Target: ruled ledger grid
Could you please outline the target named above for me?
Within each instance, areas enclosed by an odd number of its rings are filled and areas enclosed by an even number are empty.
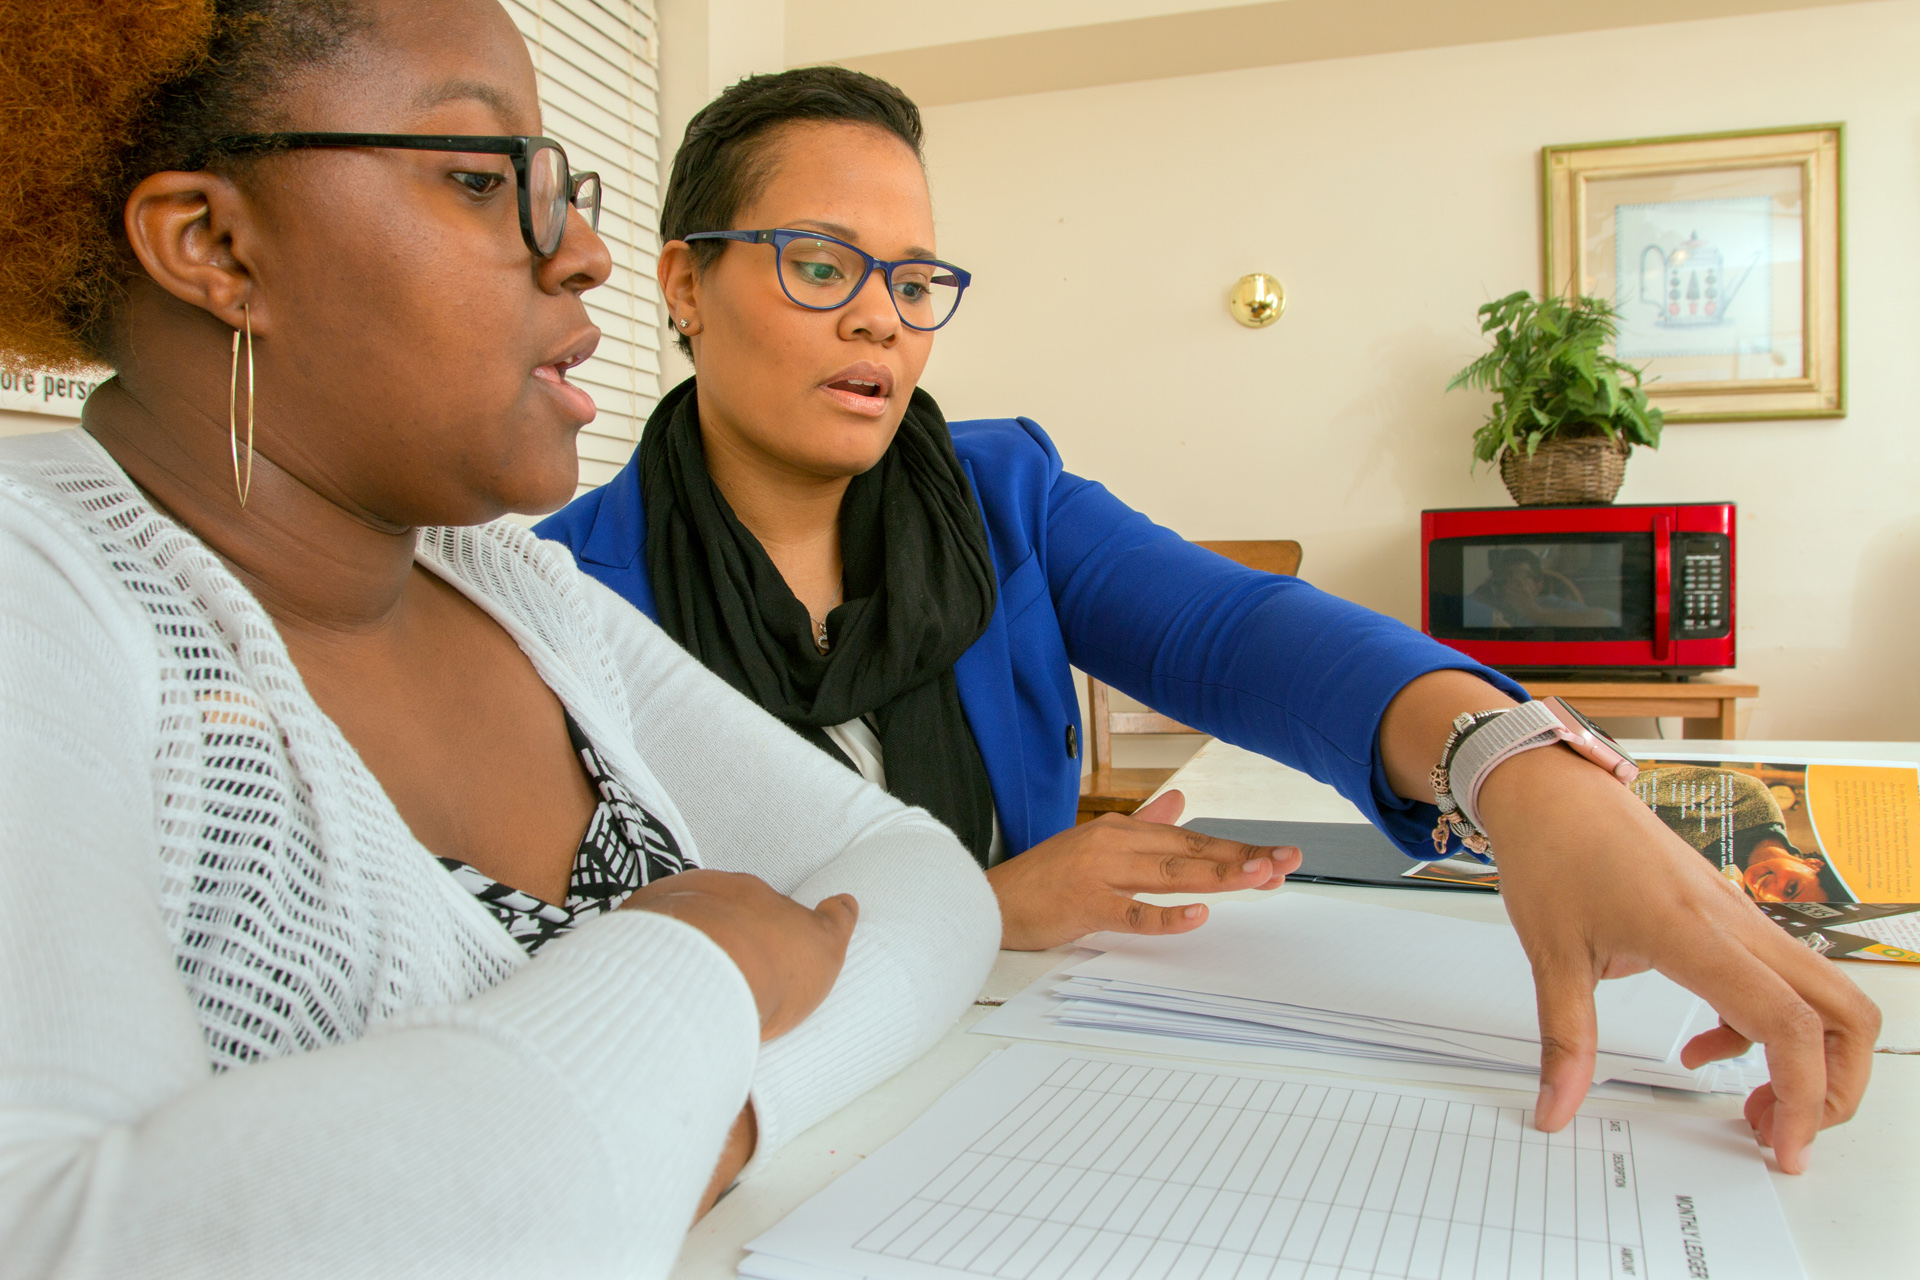
[[[1357,1276],[1439,1280],[1542,1276],[1628,1278],[1646,1275],[1629,1121],[1581,1116],[1558,1135],[1537,1132],[1526,1109],[1074,1058],[1068,1060],[854,1246],[858,1250],[1006,1280],[1334,1280]]]

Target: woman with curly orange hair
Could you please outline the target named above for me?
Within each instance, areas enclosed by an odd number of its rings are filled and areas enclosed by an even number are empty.
[[[950,832],[830,762],[727,687],[553,547],[495,516],[557,507],[575,485],[574,437],[594,405],[566,376],[598,340],[580,298],[611,270],[594,228],[600,191],[541,130],[532,69],[522,38],[493,0],[51,0],[1,15],[0,361],[113,367],[75,431],[0,442],[0,1102],[0,1230],[7,1274],[664,1274],[689,1220],[748,1163],[898,1068],[938,1036],[979,987],[1000,932],[991,891]]]

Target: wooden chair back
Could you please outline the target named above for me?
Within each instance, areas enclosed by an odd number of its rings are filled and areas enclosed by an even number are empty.
[[[1089,722],[1092,772],[1083,778],[1078,820],[1085,821],[1104,812],[1131,812],[1153,794],[1175,770],[1165,768],[1113,767],[1112,740],[1115,735],[1197,734],[1201,732],[1150,709],[1113,711],[1109,686],[1089,676]],[[1259,571],[1291,576],[1298,574],[1302,556],[1301,544],[1293,540],[1205,541],[1196,544],[1245,566]]]

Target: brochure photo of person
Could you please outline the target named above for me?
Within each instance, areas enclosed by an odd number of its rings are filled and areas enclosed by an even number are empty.
[[[1853,902],[1859,900],[1821,851],[1807,814],[1804,766],[1739,766],[1648,762],[1631,788],[1670,827],[1757,902]],[[1795,815],[1790,831],[1787,814]]]
[[[1752,897],[1764,912],[1804,946],[1834,958],[1920,963],[1920,773],[1912,766],[1809,761],[1758,763],[1723,761],[1645,760],[1633,787],[1664,822]]]
[[[1834,958],[1920,963],[1920,771],[1911,766],[1812,761],[1744,762],[1676,757],[1642,760],[1632,790],[1663,821],[1804,946]],[[1498,889],[1497,869],[1455,856],[1421,864],[1405,873],[1409,881]]]

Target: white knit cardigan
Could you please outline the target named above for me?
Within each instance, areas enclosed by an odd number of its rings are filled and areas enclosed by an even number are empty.
[[[797,1031],[761,1047],[751,992],[726,954],[695,929],[655,913],[619,912],[587,924],[531,960],[413,837],[375,778],[308,694],[267,614],[206,546],[146,502],[97,442],[76,431],[0,441],[0,1272],[7,1276],[661,1276],[671,1265],[731,1122],[751,1092],[765,1155],[913,1059],[940,1035],[978,989],[998,944],[998,912],[983,877],[945,827],[860,780],[726,687],[614,594],[577,572],[563,550],[511,525],[425,531],[418,560],[471,598],[514,637],[622,782],[708,867],[751,872],[806,904],[843,890],[859,897],[861,917],[843,974],[827,1002]]]

